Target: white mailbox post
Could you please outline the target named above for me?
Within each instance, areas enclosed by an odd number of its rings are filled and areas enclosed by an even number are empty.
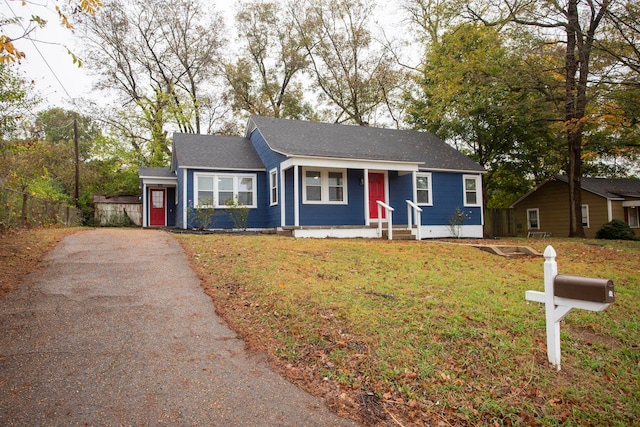
[[[560,323],[573,308],[578,308],[593,311],[601,311],[608,307],[615,299],[612,280],[587,278],[568,276],[559,276],[557,272],[556,253],[552,246],[547,246],[544,252],[544,292],[526,291],[525,300],[544,303],[546,318],[547,350],[549,362],[559,371],[561,367],[560,334]]]

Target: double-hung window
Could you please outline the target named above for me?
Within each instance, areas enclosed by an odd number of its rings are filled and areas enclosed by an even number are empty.
[[[256,174],[227,174],[195,173],[195,188],[194,192],[195,196],[194,206],[197,208],[206,207],[223,208],[228,207],[227,203],[234,203],[236,200],[240,206],[253,208],[257,207],[256,186]]]
[[[481,177],[478,175],[463,175],[464,197],[464,206],[475,207],[481,206],[482,197],[481,190]]]
[[[527,225],[529,230],[538,230],[540,229],[539,218],[539,210],[540,209],[537,208],[533,209],[527,209]]]
[[[270,192],[270,205],[273,206],[278,204],[278,178],[277,169],[272,169],[269,174]]]
[[[335,171],[327,171],[328,179],[328,198],[329,202],[340,202],[344,201],[344,194],[345,190],[344,183],[344,173]]]
[[[416,173],[416,180],[415,184],[416,190],[416,200],[418,205],[432,205],[432,186],[431,173]]]
[[[195,193],[196,195],[194,205],[196,207],[214,207],[215,194],[214,191],[214,180],[212,176],[198,176],[196,179],[196,183],[197,189]]]
[[[303,168],[303,203],[308,204],[347,204],[346,170],[311,168]]]

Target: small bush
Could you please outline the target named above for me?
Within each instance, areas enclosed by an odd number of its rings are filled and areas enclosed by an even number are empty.
[[[227,200],[226,204],[228,207],[228,213],[235,227],[246,231],[248,224],[248,219],[250,208],[240,203],[239,199],[237,197],[231,201],[231,199]]]
[[[635,238],[635,234],[633,230],[629,226],[629,225],[618,219],[615,219],[605,224],[597,231],[596,236],[597,239],[620,240],[632,240]]]

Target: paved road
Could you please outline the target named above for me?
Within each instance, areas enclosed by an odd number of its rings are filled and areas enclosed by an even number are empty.
[[[270,370],[260,357],[246,352],[243,344],[216,314],[212,302],[203,292],[180,247],[171,235],[160,231],[100,229],[77,233],[63,239],[47,257],[42,268],[28,276],[24,285],[0,301],[0,425],[59,426],[83,425],[192,426],[336,426],[352,424],[331,414],[320,401],[292,385]]]

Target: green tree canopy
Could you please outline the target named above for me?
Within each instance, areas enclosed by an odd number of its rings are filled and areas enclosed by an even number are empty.
[[[503,35],[495,28],[472,23],[458,25],[443,34],[439,43],[432,44],[426,55],[424,68],[418,78],[419,92],[410,96],[407,121],[415,128],[427,130],[446,140],[491,171],[487,179],[487,193],[489,205],[507,205],[512,201],[498,188],[506,187],[519,192],[530,185],[531,178],[546,170],[558,170],[556,140],[548,124],[553,118],[554,105],[540,93],[526,86],[533,83],[527,62],[527,53],[507,47]]]

